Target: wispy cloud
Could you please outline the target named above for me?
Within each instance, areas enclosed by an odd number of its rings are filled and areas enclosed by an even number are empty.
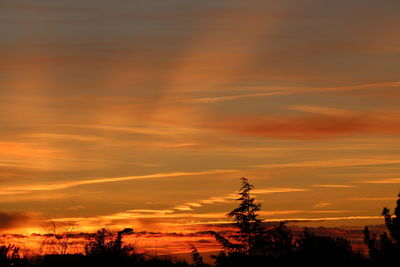
[[[210,118],[209,123],[205,127],[241,136],[248,136],[269,138],[294,139],[303,139],[307,140],[333,138],[363,134],[396,135],[400,135],[400,126],[399,128],[400,117],[397,111],[382,111],[378,112],[368,111],[359,112],[309,106],[301,106],[302,111],[313,114],[305,114],[289,115],[279,114],[275,116],[257,115],[235,115]],[[300,109],[297,105],[296,109]]]
[[[211,97],[201,98],[195,98],[191,99],[191,102],[198,103],[213,103],[217,102],[228,101],[246,98],[257,97],[269,96],[282,95],[289,94],[289,92],[279,91],[275,91],[277,92],[264,92],[249,94],[234,95],[228,96]]]
[[[400,164],[400,160],[394,159],[370,159],[366,158],[360,159],[354,158],[356,159],[333,159],[329,160],[307,161],[300,162],[282,163],[256,165],[250,167],[267,168],[306,168],[310,167],[315,168],[321,168],[344,167],[362,166],[379,165]]]
[[[350,185],[347,185],[333,184],[322,184],[318,185],[312,185],[315,187],[330,188],[354,188],[359,186]]]
[[[180,172],[162,173],[158,173],[154,174],[133,176],[115,177],[100,178],[88,180],[84,180],[65,182],[51,184],[23,186],[17,187],[11,187],[3,188],[3,190],[0,194],[6,194],[27,193],[35,191],[48,191],[65,189],[78,186],[85,185],[105,183],[109,183],[142,179],[156,179],[172,177],[192,176],[203,175],[207,175],[229,173],[235,172],[238,170],[226,169],[216,169],[218,170],[213,170],[193,172]]]
[[[319,222],[328,221],[332,221],[351,220],[361,220],[378,219],[382,219],[382,216],[343,216],[341,217],[329,217],[309,218],[304,218],[306,217],[300,218],[302,217],[296,218],[272,218],[264,220],[266,221],[288,221],[297,222],[310,222],[317,221],[315,222],[321,221]]]
[[[323,208],[329,206],[330,206],[333,204],[329,202],[319,202],[317,203],[312,207],[316,209],[320,208]]]
[[[229,203],[237,199],[239,194],[235,193],[230,193],[220,196],[212,197],[205,199],[193,202],[189,202],[182,205],[175,206],[173,209],[177,210],[188,211],[194,210],[194,208],[202,207],[204,205],[209,204],[207,205],[218,203]],[[250,193],[257,195],[268,194],[281,193],[302,192],[309,191],[309,189],[297,188],[281,188],[278,187],[274,188],[269,188],[255,189]]]
[[[262,89],[258,87],[259,92],[245,94],[241,94],[225,96],[206,97],[200,98],[194,98],[190,99],[191,102],[198,103],[213,103],[217,102],[230,101],[247,98],[267,96],[285,95],[292,94],[296,94],[318,92],[322,93],[329,92],[333,92],[350,91],[367,89],[376,88],[391,88],[400,87],[400,81],[389,82],[375,83],[354,85],[333,87],[318,87],[314,88],[310,87],[276,87],[275,90],[262,91]],[[354,114],[347,111],[337,109],[329,108],[322,108],[318,109],[307,106],[298,105],[289,107],[290,109],[315,113],[330,115],[345,115]],[[250,87],[251,90],[257,90],[253,87]]]
[[[331,214],[348,213],[352,211],[348,210],[276,210],[274,211],[262,211],[258,213],[262,216],[268,217],[273,216],[291,215],[296,214]]]
[[[357,181],[357,183],[375,184],[399,184],[400,182],[400,178],[388,178],[386,179],[379,179],[371,180]]]
[[[330,91],[343,91],[360,90],[372,88],[387,87],[400,87],[400,81],[390,81],[390,82],[370,83],[365,84],[353,85],[334,87],[316,88],[312,88],[304,89],[304,91],[323,91],[321,92]]]
[[[296,188],[266,188],[264,189],[256,189],[251,192],[254,194],[264,194],[281,193],[300,192],[310,191],[308,190],[310,189]]]
[[[179,205],[181,206],[176,206],[173,208],[174,210],[185,211],[192,211],[193,209],[188,205]]]
[[[352,197],[350,198],[349,199],[349,200],[362,201],[383,201],[394,200],[393,196],[392,198],[388,197]]]
[[[311,113],[320,114],[330,116],[358,116],[361,114],[358,112],[356,112],[348,110],[335,108],[325,107],[316,106],[302,105],[294,105],[292,106],[286,107],[291,110],[306,112]]]
[[[86,135],[70,134],[49,133],[48,133],[36,133],[38,134],[33,134],[27,135],[27,137],[31,137],[36,139],[53,140],[65,140],[82,141],[91,142],[103,140],[102,138],[95,136]]]
[[[178,128],[170,125],[153,125],[133,126],[129,127],[127,126],[113,125],[91,124],[87,125],[81,124],[71,124],[66,126],[80,128],[84,128],[98,130],[122,132],[137,134],[150,135],[173,135],[185,133],[193,133],[199,130],[195,128],[185,127]]]

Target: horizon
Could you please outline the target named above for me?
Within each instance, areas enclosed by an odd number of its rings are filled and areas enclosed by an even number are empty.
[[[133,228],[136,232],[195,233],[205,228],[232,223],[226,215],[235,205],[241,177],[247,177],[254,188],[251,193],[262,206],[259,216],[267,222],[287,221],[297,227],[319,227],[349,229],[360,229],[367,225],[383,225],[382,207],[393,209],[400,190],[400,33],[400,2],[389,0],[318,1],[314,0],[252,1],[226,0],[217,1],[141,0],[135,1],[121,0],[112,4],[106,1],[3,1],[0,5],[0,28],[3,34],[0,43],[0,235],[21,234],[27,236],[45,233],[44,226],[50,223],[71,224],[84,233],[91,233],[105,226],[115,229]]]

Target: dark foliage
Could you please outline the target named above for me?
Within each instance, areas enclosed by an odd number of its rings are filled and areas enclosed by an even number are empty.
[[[339,238],[324,236],[317,236],[306,229],[299,236],[296,242],[296,246],[295,261],[307,266],[362,266],[366,264],[365,258],[360,254],[353,251],[349,240],[343,238]]]
[[[192,248],[191,255],[194,267],[206,267],[210,265],[208,265],[203,263],[203,258],[198,251],[196,247],[192,244],[190,244],[191,250]]]
[[[397,204],[393,215],[391,214],[389,209],[386,207],[383,208],[382,214],[384,217],[386,227],[389,232],[384,232],[379,235],[379,239],[375,234],[373,234],[369,231],[368,227],[365,228],[364,233],[364,238],[365,242],[368,247],[369,251],[369,255],[373,263],[378,266],[400,266],[400,193],[396,203]]]
[[[13,245],[7,245],[5,246],[0,246],[0,267],[4,267],[19,266],[23,267],[24,266],[30,266],[30,264],[27,258],[20,257],[19,248]]]
[[[91,266],[129,266],[139,261],[139,255],[136,254],[134,249],[132,246],[124,245],[122,241],[122,235],[128,228],[120,232],[118,232],[116,236],[109,230],[105,228],[101,228],[103,229],[98,230],[93,240],[86,245],[85,250],[86,257],[89,262]]]

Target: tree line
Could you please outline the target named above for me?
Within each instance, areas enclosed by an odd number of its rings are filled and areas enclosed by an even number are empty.
[[[233,221],[236,231],[226,235],[213,231],[207,231],[203,233],[214,237],[221,247],[221,252],[212,256],[216,267],[254,267],[269,266],[273,267],[306,266],[350,266],[380,266],[389,267],[400,266],[400,193],[393,214],[385,206],[382,213],[387,230],[378,235],[371,233],[367,226],[364,230],[364,242],[368,249],[368,254],[356,251],[352,248],[350,240],[340,237],[323,236],[314,234],[306,228],[299,234],[294,235],[283,221],[273,226],[265,226],[258,216],[261,206],[250,193],[253,187],[244,176],[241,180],[242,184],[238,194],[238,206],[226,215],[234,220]],[[132,245],[125,244],[122,240],[122,235],[134,231],[128,227],[115,235],[108,230],[103,228],[96,232],[92,241],[87,243],[83,253],[77,254],[66,254],[66,245],[69,239],[68,234],[58,235],[54,232],[49,242],[58,248],[59,253],[38,257],[21,257],[18,247],[11,245],[0,246],[0,267],[9,267],[13,266],[22,267],[54,267],[81,266],[102,267],[157,266],[208,267],[195,245],[190,245],[191,250],[192,263],[164,258],[151,257],[137,252]]]

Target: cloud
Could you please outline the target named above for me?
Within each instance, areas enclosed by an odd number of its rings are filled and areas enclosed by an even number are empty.
[[[250,87],[253,93],[232,95],[226,96],[204,97],[193,98],[188,101],[195,103],[210,103],[230,101],[241,99],[266,96],[287,95],[291,94],[312,93],[341,92],[362,90],[374,88],[393,88],[400,87],[400,82],[395,81],[393,82],[389,82],[375,83],[355,85],[346,86],[330,87],[319,87],[315,88],[309,87],[281,87],[269,88],[269,90],[262,90],[262,88],[258,88]],[[329,112],[331,116],[333,114],[329,111],[333,111],[338,115],[348,115],[351,113],[343,112],[342,110],[336,109],[321,108],[318,113],[325,114],[323,113]],[[309,112],[314,112],[318,110],[312,109],[307,106],[299,105],[296,105],[288,107],[290,109]]]
[[[187,212],[179,213],[174,213],[162,211],[160,212],[136,212],[124,211],[117,213],[102,216],[84,217],[68,217],[51,219],[55,222],[66,222],[79,224],[80,229],[89,229],[94,230],[100,225],[106,225],[111,224],[115,227],[130,225],[134,227],[138,224],[142,227],[148,230],[150,226],[140,222],[146,221],[157,227],[153,229],[164,229],[169,231],[174,228],[174,230],[182,229],[183,226],[198,225],[227,224],[231,224],[232,220],[227,217],[225,212],[191,213]],[[347,216],[325,217],[313,217],[316,215],[349,213],[354,211],[348,210],[278,210],[274,211],[260,211],[258,214],[264,218],[263,222],[288,221],[296,222],[329,221],[354,220],[381,219],[383,216]],[[305,215],[305,217],[295,217],[300,214]],[[285,218],[274,217],[272,216],[284,216]],[[311,219],[307,215],[313,216]]]
[[[83,224],[105,224],[115,222],[119,223],[124,220],[129,221],[134,221],[138,219],[151,219],[155,220],[160,219],[169,219],[174,220],[179,224],[183,223],[177,221],[181,220],[190,219],[205,220],[226,218],[226,212],[213,212],[199,213],[195,212],[195,208],[203,207],[205,204],[226,203],[233,202],[237,197],[237,193],[232,193],[216,197],[212,197],[194,202],[187,202],[181,205],[177,205],[168,209],[137,209],[127,210],[108,215],[88,217],[80,217],[60,218],[52,219],[55,221],[79,222]],[[254,194],[261,194],[284,193],[308,191],[307,189],[291,188],[265,188],[263,189],[253,190]],[[335,213],[339,211],[302,211],[298,210],[292,211],[276,211],[260,212],[261,215],[286,214],[309,213]]]
[[[319,208],[323,208],[329,206],[330,206],[333,204],[329,202],[321,202],[317,203],[312,207],[316,209]]]
[[[32,220],[32,216],[26,213],[16,212],[0,212],[0,230],[5,230],[22,227],[27,227],[28,225],[27,224]]]
[[[228,96],[211,97],[201,98],[195,98],[191,99],[191,102],[198,103],[213,103],[217,102],[228,101],[246,98],[256,97],[269,96],[281,95],[290,94],[287,92],[278,91],[276,92],[264,92],[249,94],[234,95]]]
[[[36,134],[32,134],[28,135],[28,137],[32,137],[34,138],[48,140],[67,140],[76,141],[89,142],[100,141],[104,141],[102,138],[94,136],[87,135],[69,134],[65,134],[47,133],[40,133]]]
[[[176,206],[172,209],[183,211],[190,211],[194,210],[189,206],[183,205],[179,206]]]
[[[110,177],[100,178],[88,180],[82,180],[50,184],[13,187],[3,188],[3,190],[0,194],[18,194],[27,193],[35,191],[48,191],[65,189],[78,186],[85,185],[104,183],[111,183],[115,182],[128,181],[140,179],[158,179],[172,177],[192,176],[203,175],[207,175],[229,173],[235,172],[238,170],[226,169],[218,169],[214,170],[203,171],[193,172],[180,172],[160,173],[144,175],[133,176],[115,177]]]
[[[185,203],[185,205],[195,207],[201,207],[202,205],[198,203],[192,202],[188,202],[190,203]]]
[[[328,214],[345,213],[352,212],[348,210],[276,210],[274,211],[261,211],[258,213],[262,216],[271,217],[269,216],[284,215],[303,214]],[[327,203],[329,204],[325,206],[327,206],[331,203]],[[323,206],[322,204],[321,208]]]
[[[229,193],[231,194],[227,194],[220,196],[212,197],[194,202],[189,202],[182,205],[179,205],[173,208],[172,209],[184,211],[191,211],[195,209],[193,208],[201,207],[205,204],[225,203],[229,203],[237,199],[238,197],[237,193]],[[250,193],[257,195],[266,194],[281,193],[300,192],[309,191],[308,189],[294,188],[280,188],[276,187],[278,188],[271,188],[255,189]]]
[[[331,184],[324,184],[320,185],[312,185],[316,187],[331,188],[352,188],[357,187],[359,186],[347,185]]]
[[[326,168],[345,167],[366,166],[377,165],[381,165],[400,164],[400,160],[396,159],[381,159],[373,158],[369,159],[366,158],[362,159],[333,159],[329,160],[309,161],[298,162],[267,164],[250,166],[252,167],[267,168]],[[317,185],[324,187],[335,186],[339,186],[344,187],[341,185]]]
[[[400,182],[400,178],[389,178],[387,179],[382,179],[370,180],[358,181],[358,183],[375,184],[399,184]]]
[[[267,188],[263,189],[255,189],[251,192],[254,194],[264,194],[281,193],[299,192],[309,191],[309,189],[293,188]]]
[[[66,159],[70,159],[71,155],[70,155],[64,150],[54,148],[48,144],[44,144],[36,142],[20,142],[4,141],[0,141],[0,147],[2,148],[0,151],[0,166],[7,167],[29,168],[36,169],[45,170],[52,169],[56,167],[61,167],[59,163],[55,160],[61,158]]]
[[[323,107],[316,106],[302,105],[294,105],[292,106],[288,106],[287,108],[291,110],[306,112],[330,116],[356,116],[360,114],[352,111],[342,109]]]
[[[336,91],[345,91],[360,90],[373,88],[392,87],[400,87],[400,81],[391,81],[389,82],[371,83],[355,85],[343,86],[336,87],[316,88],[312,88],[304,89],[303,92],[310,92],[310,91],[314,92],[321,91],[319,92]]]
[[[329,217],[309,218],[274,218],[263,220],[271,222],[276,221],[282,221],[297,222],[301,222],[326,221],[332,221],[351,220],[361,220],[378,219],[382,219],[382,216],[345,216],[341,217]]]
[[[174,211],[170,209],[131,209],[133,210],[128,210],[128,212],[135,213],[154,214],[162,214],[173,213]]]
[[[322,139],[363,134],[400,135],[400,117],[393,112],[369,113],[354,112],[345,110],[310,106],[293,106],[290,108],[305,111],[312,114],[289,116],[282,115],[273,117],[256,115],[252,116],[238,116],[234,115],[230,116],[211,118],[209,123],[203,127],[205,127],[237,135],[266,138],[305,139]]]
[[[394,200],[394,198],[386,197],[353,197],[349,198],[349,200],[364,201],[381,201]]]
[[[148,126],[148,125],[140,127],[141,126],[135,127],[131,127],[115,125],[109,125],[93,124],[87,125],[71,124],[65,126],[80,128],[92,129],[101,130],[121,132],[131,133],[135,134],[152,135],[161,135],[159,136],[168,135],[173,135],[185,133],[193,133],[197,129],[187,128],[180,128],[172,127],[164,125],[156,125]]]

